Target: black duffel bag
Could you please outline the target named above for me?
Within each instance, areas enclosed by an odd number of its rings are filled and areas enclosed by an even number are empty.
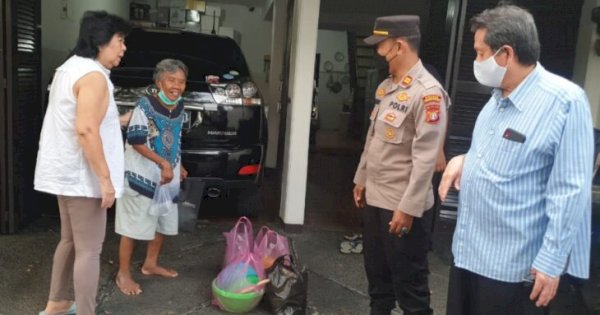
[[[267,285],[265,291],[265,297],[271,308],[273,314],[280,315],[305,315],[307,302],[308,276],[307,272],[304,267],[300,269],[294,260],[292,255],[284,255],[277,258],[271,267],[266,270],[266,274],[270,281]]]

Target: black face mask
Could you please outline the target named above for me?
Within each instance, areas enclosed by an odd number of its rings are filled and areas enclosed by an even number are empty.
[[[394,51],[394,47],[396,47],[400,44],[397,43],[389,49],[384,55],[379,57],[378,59],[382,61],[387,67],[389,63],[397,57],[398,57],[398,53],[399,49],[398,47],[395,51],[395,55],[388,61],[387,58],[387,56],[392,52]]]
[[[384,57],[377,55],[378,56],[374,57],[375,61],[374,66],[375,64],[375,68],[388,71],[387,70],[388,68],[388,64]]]

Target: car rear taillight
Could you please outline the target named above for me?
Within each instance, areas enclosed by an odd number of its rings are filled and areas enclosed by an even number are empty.
[[[254,175],[258,174],[258,173],[260,169],[260,165],[258,164],[254,164],[250,165],[247,165],[243,167],[238,171],[238,175],[245,176]]]

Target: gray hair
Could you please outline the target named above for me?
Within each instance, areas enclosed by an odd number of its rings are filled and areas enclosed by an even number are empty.
[[[537,30],[533,16],[525,9],[512,5],[507,5],[502,2],[496,7],[491,9],[487,9],[470,19],[471,29],[473,33],[480,29],[484,29],[487,31],[483,41],[494,51],[505,45],[511,46],[514,50],[520,64],[525,65],[533,65],[539,60],[540,52],[540,44]]]
[[[156,64],[153,75],[153,80],[155,81],[159,80],[161,75],[166,72],[169,73],[173,73],[179,70],[183,71],[186,79],[188,75],[188,69],[186,65],[182,61],[175,59],[164,59]]]

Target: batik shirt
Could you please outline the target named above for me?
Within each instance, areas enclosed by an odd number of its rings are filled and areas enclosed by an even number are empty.
[[[161,172],[160,168],[156,163],[145,157],[135,150],[132,146],[143,144],[170,163],[174,174],[173,180],[179,182],[180,174],[180,159],[181,155],[180,148],[182,126],[184,114],[183,107],[183,102],[179,102],[170,113],[153,95],[139,99],[132,114],[127,131],[127,138],[125,152],[125,174],[129,188],[149,198],[153,198],[157,183],[160,183]]]

